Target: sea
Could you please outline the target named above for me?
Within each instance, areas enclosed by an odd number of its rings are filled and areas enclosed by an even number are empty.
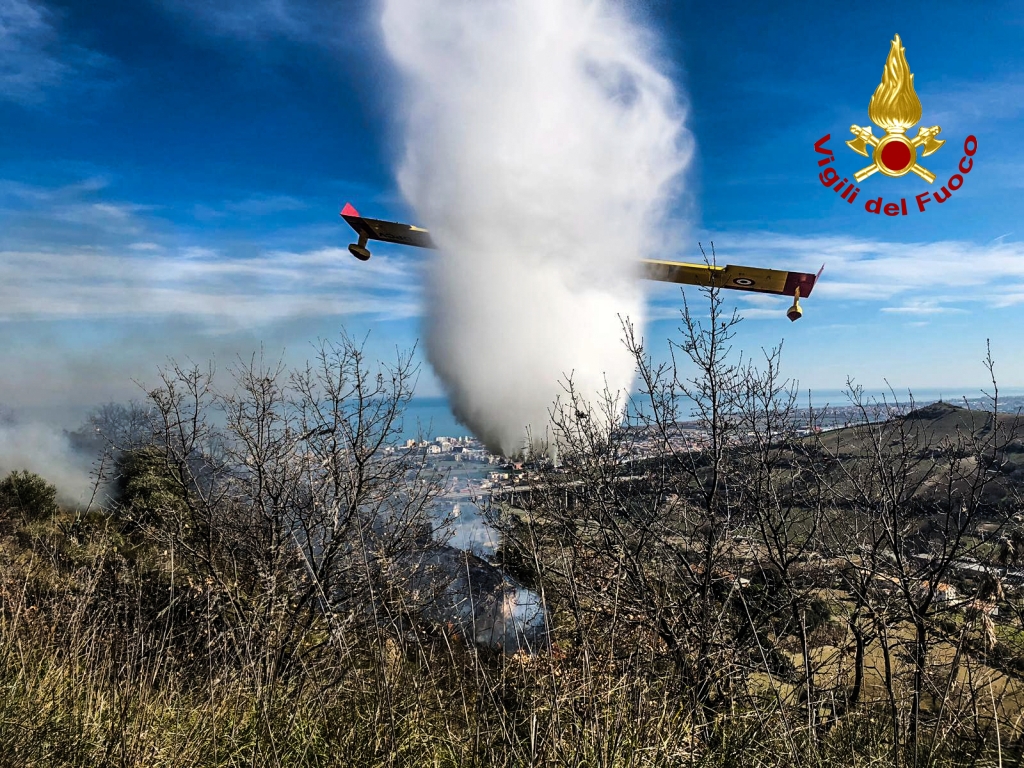
[[[413,399],[407,406],[397,438],[403,442],[409,439],[433,439],[439,436],[456,437],[471,436],[471,431],[454,416],[447,397],[423,397]],[[84,425],[88,416],[98,405],[49,404],[44,407],[6,407],[0,402],[0,423],[6,420],[21,424],[44,424],[58,430],[73,430]],[[940,400],[961,405],[966,397],[974,405],[984,400],[991,387],[894,387],[892,391],[879,389],[865,390],[864,394],[867,401],[908,403],[912,395],[915,405],[921,406]],[[850,404],[847,392],[837,389],[822,389],[799,392],[796,408],[806,408],[810,403],[816,410],[825,407],[842,407]],[[1001,387],[999,393],[1001,402],[1015,410],[1024,396],[1024,387]],[[684,400],[683,418],[693,409],[686,409]]]
[[[448,399],[444,397],[414,398],[406,409],[400,439],[431,440],[438,436],[461,437],[473,434],[453,415]],[[961,406],[966,398],[974,406],[980,401],[984,401],[984,407],[989,407],[987,397],[991,393],[992,387],[974,387],[894,387],[890,390],[876,389],[865,389],[863,395],[866,403],[892,403],[909,404],[912,400],[917,407],[941,400]],[[821,389],[817,390],[803,390],[798,394],[796,408],[806,408],[843,407],[851,404],[848,391],[837,389]],[[1003,403],[1016,401],[1024,397],[1024,387],[1000,387],[999,392],[1000,399]],[[686,409],[684,400],[684,416],[694,409]],[[1018,403],[1012,406],[1015,411]]]

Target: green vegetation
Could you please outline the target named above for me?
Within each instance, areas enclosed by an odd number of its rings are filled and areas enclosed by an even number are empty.
[[[57,511],[57,489],[37,475],[26,470],[12,472],[0,482],[0,520],[9,519],[17,519],[24,523],[48,518]]]

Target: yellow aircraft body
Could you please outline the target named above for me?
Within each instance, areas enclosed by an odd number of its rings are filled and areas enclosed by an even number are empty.
[[[794,300],[786,316],[794,322],[803,315],[798,299],[809,296],[824,267],[817,274],[732,265],[722,266],[647,259],[641,261],[643,277],[658,281],[793,296]],[[371,254],[367,246],[369,239],[425,248],[436,248],[426,229],[406,224],[362,217],[351,204],[346,203],[340,214],[359,236],[358,242],[350,245],[349,250],[359,260],[368,260]]]

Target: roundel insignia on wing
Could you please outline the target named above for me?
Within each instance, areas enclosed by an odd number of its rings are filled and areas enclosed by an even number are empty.
[[[734,284],[745,287],[753,286],[754,282],[752,279],[743,277],[733,279]]]

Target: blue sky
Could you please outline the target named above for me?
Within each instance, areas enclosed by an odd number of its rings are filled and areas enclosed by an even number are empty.
[[[393,176],[400,145],[394,72],[382,51],[374,2],[139,0],[135,3],[0,1],[0,402],[40,410],[137,396],[168,356],[226,363],[260,346],[293,362],[307,357],[310,342],[347,328],[380,355],[417,342],[422,307],[419,266],[425,254],[381,246],[366,265],[348,256],[349,231],[336,214],[347,199],[368,216],[408,218]],[[1018,3],[904,3],[897,13],[847,4],[778,3],[763,11],[746,2],[661,2],[627,4],[657,34],[663,66],[682,93],[697,151],[674,215],[680,249],[663,258],[698,259],[697,242],[714,241],[719,261],[827,271],[796,325],[785,320],[786,301],[752,294],[729,294],[744,316],[736,346],[754,352],[784,340],[785,371],[806,388],[839,389],[849,376],[868,386],[977,388],[985,383],[984,342],[990,337],[1001,385],[1024,387],[1024,203],[1024,149],[1019,141],[1024,113],[1024,7]],[[829,132],[838,170],[848,176],[867,163],[844,146],[850,123],[868,125],[867,107],[896,32],[902,36],[923,108],[922,125],[940,125],[946,146],[922,162],[940,178],[931,188],[916,176],[866,179],[852,207],[818,182],[814,142]],[[915,211],[913,196],[941,185],[954,172],[968,133],[979,139],[974,168],[948,202]],[[678,287],[651,287],[648,337],[655,346],[675,332]],[[863,201],[907,197],[911,215],[891,218],[864,212]],[[425,369],[419,392],[439,395],[439,382]]]

